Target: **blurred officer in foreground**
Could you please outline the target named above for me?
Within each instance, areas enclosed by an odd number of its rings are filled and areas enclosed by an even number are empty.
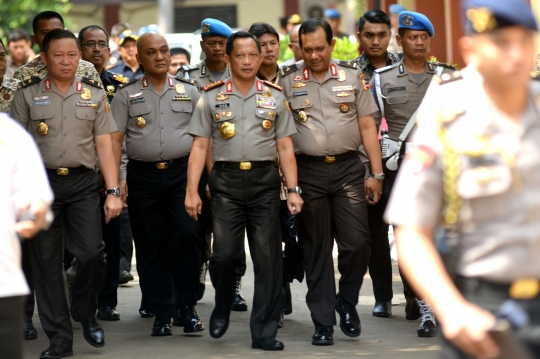
[[[99,293],[102,289],[106,266],[101,233],[98,190],[99,176],[93,169],[96,164],[96,151],[106,185],[105,218],[106,223],[119,215],[122,207],[118,185],[118,167],[115,163],[112,150],[111,133],[117,130],[110,112],[110,106],[99,81],[78,77],[76,73],[80,58],[80,44],[72,33],[62,29],[54,29],[44,37],[41,58],[49,68],[48,74],[41,78],[35,77],[21,83],[20,88],[16,91],[10,115],[29,131],[40,149],[55,198],[52,207],[55,217],[50,229],[39,234],[30,242],[31,264],[41,324],[50,340],[50,347],[41,353],[41,358],[59,358],[72,355],[73,333],[65,295],[62,271],[64,247],[77,258],[79,265],[73,283],[71,313],[73,320],[82,324],[84,337],[88,343],[96,347],[105,346],[103,330],[95,318]]]
[[[36,15],[33,21],[32,25],[34,33],[32,37],[33,40],[39,47],[41,49],[44,36],[49,32],[55,29],[64,29],[64,21],[61,15],[52,11],[45,11]],[[41,56],[37,56],[35,59],[17,69],[13,74],[13,78],[23,81],[29,80],[33,77],[41,77],[47,74],[48,70]],[[79,62],[77,70],[77,76],[88,78],[96,83],[100,82],[100,78],[93,65],[90,63],[81,59]]]
[[[123,58],[117,62],[115,66],[111,67],[112,71],[132,80],[143,75],[143,69],[138,62],[137,57],[137,46],[136,44],[139,37],[130,30],[126,30],[120,34],[118,44],[118,51]]]
[[[400,156],[407,151],[409,134],[415,123],[414,115],[423,99],[434,75],[453,72],[453,68],[446,65],[428,62],[427,57],[430,46],[430,40],[435,34],[433,25],[425,15],[419,13],[404,11],[399,16],[398,42],[403,48],[403,60],[393,65],[376,70],[371,81],[380,110],[376,117],[384,131],[382,143],[383,171],[383,193],[380,202],[370,210],[370,229],[373,241],[371,264],[377,267],[375,285],[377,287],[373,315],[379,317],[391,317],[392,277],[388,234],[389,226],[384,220],[383,215],[401,162]],[[435,319],[428,303],[424,300],[417,300],[417,295],[404,277],[402,278],[406,302],[405,311],[407,320],[416,320],[421,317],[422,321],[417,331],[419,337],[436,336],[438,332]]]
[[[17,233],[25,240],[33,237],[43,228],[50,224],[46,219],[46,214],[53,200],[53,195],[43,165],[41,156],[35,143],[29,134],[4,113],[0,115],[0,174],[2,180],[0,186],[0,217],[2,221],[0,233],[0,252],[2,271],[0,279],[0,334],[0,352],[3,358],[18,359],[23,359],[22,327],[24,302],[29,292],[21,265],[21,242],[16,234]]]
[[[315,327],[312,345],[333,345],[333,327],[336,323],[335,310],[340,314],[340,327],[346,336],[357,337],[361,334],[360,318],[355,308],[370,256],[370,239],[368,226],[366,201],[373,204],[378,201],[382,188],[381,179],[371,178],[364,182],[365,167],[358,157],[357,152],[359,145],[363,143],[375,174],[382,174],[380,149],[373,114],[378,110],[370,92],[364,89],[359,78],[362,74],[355,63],[336,60],[331,57],[335,43],[330,25],[323,19],[309,19],[304,22],[299,31],[300,43],[304,56],[304,60],[281,70],[283,91],[290,102],[298,133],[294,137],[299,183],[304,192],[305,205],[302,214],[298,216],[298,234],[304,250],[304,264],[308,289],[306,299]],[[339,283],[339,292],[336,297],[334,266],[332,252],[335,237],[339,251],[338,266],[341,276]],[[288,187],[290,192],[296,189]]]
[[[10,108],[14,92],[18,89],[19,81],[7,75],[6,72],[7,67],[6,62],[6,52],[3,41],[0,38],[0,112],[8,112]]]
[[[388,51],[394,53],[402,53],[403,51],[401,45],[397,41],[396,37],[398,33],[398,18],[400,13],[407,10],[403,5],[395,4],[389,5],[389,11],[391,23],[391,31],[389,44]]]
[[[540,185],[540,100],[540,83],[530,80],[529,72],[534,64],[536,23],[528,3],[521,0],[470,0],[463,3],[466,37],[459,39],[460,50],[468,65],[458,76],[442,75],[442,82],[429,92],[418,114],[419,125],[412,150],[408,153],[391,198],[386,218],[399,226],[396,233],[400,265],[416,290],[432,304],[447,342],[443,345],[442,358],[496,358],[508,348],[508,328],[530,351],[531,357],[540,358],[539,332],[540,322],[540,230],[539,226],[540,200],[538,189]],[[434,236],[447,260],[447,271],[433,242]],[[524,358],[520,354],[504,358]]]
[[[228,329],[230,313],[235,291],[235,269],[245,257],[244,238],[246,230],[255,272],[255,290],[250,325],[252,340],[252,348],[266,350],[283,350],[283,343],[275,339],[282,309],[282,269],[281,240],[279,232],[280,178],[275,160],[277,148],[288,187],[298,192],[296,169],[293,144],[291,137],[296,131],[287,102],[280,89],[271,83],[256,79],[256,74],[264,57],[259,41],[250,33],[239,30],[228,39],[226,48],[227,60],[231,67],[232,77],[227,82],[221,81],[206,87],[189,127],[189,133],[195,137],[189,160],[187,193],[185,207],[190,216],[197,219],[201,212],[202,203],[197,190],[200,177],[206,165],[210,173],[209,181],[214,233],[213,251],[210,262],[210,276],[216,292],[215,306],[210,319],[210,335],[214,338],[221,338]],[[292,193],[288,199],[288,208],[291,214],[301,212],[303,202],[298,193]],[[212,163],[206,159],[212,138]]]
[[[30,36],[26,30],[22,29],[12,29],[7,36],[7,49],[10,55],[7,60],[7,67],[6,74],[11,77],[12,77],[16,69],[32,60],[36,57],[35,54],[31,48],[32,42]]]
[[[99,296],[97,317],[102,320],[111,321],[115,321],[120,319],[120,315],[116,309],[117,303],[117,291],[119,282],[120,246],[120,218],[114,218],[107,224],[104,223],[105,214],[102,210],[101,214],[102,222],[102,233],[105,244],[105,252],[107,256],[107,266],[104,286]],[[117,89],[119,85],[128,82],[127,78],[104,69],[110,55],[108,35],[105,30],[96,25],[91,25],[80,30],[78,36],[82,51],[82,58],[87,61],[91,62],[95,67],[100,76],[109,102],[114,100]],[[101,184],[100,198],[102,207],[107,197],[104,192],[104,183]],[[125,175],[120,174],[120,180],[125,182]],[[125,193],[126,189],[125,185],[120,185],[121,190]]]
[[[179,47],[177,48],[170,48],[171,60],[171,64],[169,70],[169,75],[175,76],[181,66],[185,66],[190,64],[190,53],[184,48]]]
[[[171,76],[168,72],[170,65],[170,51],[166,40],[161,34],[149,32],[141,36],[137,43],[138,50],[137,59],[145,71],[145,75],[120,87],[113,104],[113,116],[120,130],[113,135],[116,160],[120,161],[124,136],[126,140],[126,153],[129,160],[127,167],[128,207],[136,250],[137,266],[143,295],[155,316],[151,336],[172,336],[171,318],[175,315],[175,305],[179,311],[185,333],[201,332],[204,328],[196,310],[199,276],[201,242],[198,236],[198,225],[183,209],[187,177],[187,162],[193,140],[186,131],[200,94],[189,81]],[[175,303],[175,287],[177,297]]]

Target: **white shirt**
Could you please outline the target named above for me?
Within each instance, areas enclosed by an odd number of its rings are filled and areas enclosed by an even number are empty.
[[[29,134],[6,114],[0,113],[0,252],[0,298],[7,297],[26,295],[29,291],[21,266],[21,252],[20,241],[14,229],[20,209],[40,199],[50,206],[53,200],[53,194],[48,181],[40,153],[35,143]]]

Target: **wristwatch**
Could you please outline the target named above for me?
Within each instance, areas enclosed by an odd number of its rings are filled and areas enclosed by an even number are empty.
[[[105,195],[113,194],[114,195],[118,198],[122,197],[121,196],[121,189],[118,187],[114,187],[116,188],[109,189],[105,191]]]
[[[301,188],[297,186],[298,187],[290,188],[286,191],[289,193],[297,193],[295,194],[301,195],[302,192]]]
[[[370,177],[374,178],[382,182],[383,182],[385,178],[385,174],[384,173],[378,174],[371,173]]]

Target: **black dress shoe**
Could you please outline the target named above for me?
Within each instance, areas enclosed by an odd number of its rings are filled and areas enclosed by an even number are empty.
[[[132,274],[128,271],[124,270],[121,270],[119,276],[119,284],[125,284],[129,282],[134,280],[134,278]]]
[[[406,298],[406,304],[405,308],[406,320],[417,320],[421,316],[420,312],[420,308],[417,302],[416,298]]]
[[[333,331],[334,333],[333,327],[329,326],[316,326],[315,332],[313,336],[312,337],[312,345],[323,346],[329,345],[333,345],[334,344],[333,339]]]
[[[292,297],[290,287],[290,283],[285,281],[283,283],[284,290],[285,288],[286,299],[284,309],[284,313],[285,315],[289,315],[293,312],[292,305]]]
[[[106,321],[116,321],[120,320],[120,313],[114,308],[110,306],[104,306],[100,308],[99,308],[96,316],[97,316],[98,319]]]
[[[175,309],[175,313],[173,317],[172,324],[174,326],[183,327],[182,309]]]
[[[95,318],[88,320],[79,320],[83,328],[83,335],[86,341],[91,345],[95,347],[102,347],[105,345],[104,334],[103,328],[98,323]]]
[[[64,357],[69,357],[73,356],[73,352],[72,349],[70,349],[63,347],[59,345],[51,345],[50,347],[45,350],[46,351],[41,352],[40,359],[60,359]]]
[[[197,301],[200,301],[203,297],[205,292],[206,284],[205,286],[206,280],[206,275],[208,266],[206,262],[201,265],[200,270],[199,281],[199,285]]]
[[[237,275],[236,280],[236,284],[235,297],[233,302],[232,309],[234,311],[246,311],[248,310],[248,306],[246,301],[245,300],[242,296],[241,291],[241,285],[242,277]]]
[[[270,337],[265,337],[265,338],[254,340],[252,343],[252,349],[261,349],[265,351],[276,351],[283,350],[284,346],[282,342],[275,339],[276,338]]]
[[[386,318],[390,318],[392,315],[391,301],[385,302],[380,302],[376,301],[375,304],[372,314],[373,316],[377,317]]]
[[[24,339],[26,340],[30,340],[37,339],[37,331],[33,325],[34,324],[30,321],[31,322],[25,322],[24,325]]]
[[[151,336],[168,336],[172,335],[172,328],[170,320],[160,320],[156,318],[153,325],[152,329]]]
[[[154,316],[154,315],[151,311],[150,307],[149,306],[146,302],[143,295],[143,297],[141,299],[141,305],[140,303],[139,313],[141,317],[145,318],[149,318]]]
[[[359,316],[355,306],[348,302],[344,299],[338,294],[336,300],[336,310],[340,316],[340,328],[344,334],[350,337],[356,337],[360,336],[361,332],[361,325]]]
[[[204,326],[199,316],[195,306],[187,306],[181,309],[182,313],[182,317],[183,321],[184,333],[193,333],[200,332],[204,330]]]
[[[229,319],[227,318],[220,317],[212,313],[212,314],[210,318],[210,336],[213,338],[217,339],[223,336],[226,332],[228,328],[229,324]]]

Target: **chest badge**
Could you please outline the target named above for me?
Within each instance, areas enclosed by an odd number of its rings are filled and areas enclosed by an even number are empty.
[[[310,105],[310,101],[311,100],[307,99],[305,100],[304,101],[304,106],[309,106]]]
[[[303,123],[305,123],[307,121],[308,117],[305,111],[300,111],[298,114],[300,122]]]
[[[303,77],[299,75],[297,77],[296,75],[293,79],[293,81],[302,81],[303,79]]]
[[[343,113],[345,113],[349,111],[349,105],[345,103],[342,103],[340,106],[340,111]]]
[[[38,133],[42,136],[44,136],[48,134],[49,130],[49,126],[43,121],[42,121],[38,123],[37,128]]]
[[[112,93],[115,90],[113,85],[107,85],[106,89],[107,91]]]
[[[141,129],[146,127],[146,121],[143,117],[139,116],[136,120],[136,124],[138,128],[142,128]]]
[[[301,88],[307,86],[307,84],[305,83],[297,83],[293,85],[292,88]]]
[[[87,88],[83,88],[80,97],[84,100],[91,100],[92,97],[91,94],[90,90]]]
[[[338,73],[338,78],[339,76],[338,80],[339,82],[343,82],[346,81],[346,74],[344,70],[339,70]]]
[[[227,140],[235,136],[235,125],[231,123],[227,122],[224,122],[221,127],[220,129],[220,133],[222,137],[226,140]]]
[[[342,92],[336,95],[338,97],[348,97],[352,95],[353,94],[343,91],[345,92]]]
[[[185,87],[181,84],[176,84],[175,88],[176,92],[176,93],[181,94],[185,94],[186,92]]]
[[[216,100],[219,101],[224,101],[230,98],[226,94],[225,96],[223,92],[219,92],[216,97]]]
[[[265,86],[264,89],[265,92],[264,93],[262,96],[265,97],[272,97],[272,92],[269,87]]]
[[[265,130],[269,130],[271,127],[271,122],[269,120],[265,120],[262,122],[262,126]]]
[[[220,114],[218,113],[216,113],[214,117],[217,122],[220,118]]]

